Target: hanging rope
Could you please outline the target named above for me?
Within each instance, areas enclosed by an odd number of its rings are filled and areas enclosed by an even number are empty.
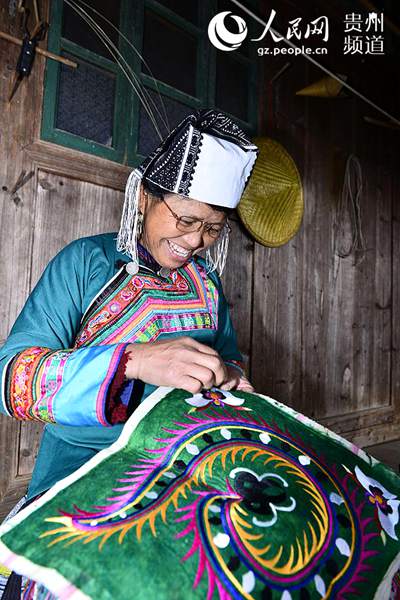
[[[346,163],[344,179],[341,196],[337,212],[336,227],[336,252],[339,257],[345,258],[354,253],[354,265],[359,264],[365,257],[366,248],[362,229],[361,218],[360,199],[363,185],[361,164],[359,160],[355,155],[351,154],[348,158]],[[349,240],[346,244],[346,239]]]

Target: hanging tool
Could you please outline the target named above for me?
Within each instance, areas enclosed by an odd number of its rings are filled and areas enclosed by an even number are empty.
[[[28,22],[30,14],[30,10],[24,6],[23,0],[20,0],[18,7],[18,12],[22,13],[24,34],[20,53],[18,59],[8,99],[9,103],[14,96],[24,78],[30,74],[36,53],[36,47],[39,41],[44,39],[48,28],[48,24],[40,19],[37,3],[37,0],[33,0],[34,9],[36,21],[33,31],[29,33],[28,26]]]

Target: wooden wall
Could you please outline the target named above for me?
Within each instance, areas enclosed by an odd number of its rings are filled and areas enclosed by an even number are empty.
[[[400,242],[399,173],[395,163],[399,132],[372,128],[363,122],[364,106],[353,99],[320,101],[295,97],[294,92],[320,75],[299,57],[271,89],[267,82],[282,64],[277,60],[266,63],[265,93],[261,99],[263,119],[260,131],[282,143],[294,158],[302,174],[305,199],[304,221],[300,232],[287,246],[270,250],[253,241],[236,218],[233,222],[233,233],[228,264],[224,278],[225,289],[252,380],[257,390],[291,405],[362,444],[374,443],[399,436],[399,408],[400,368],[398,358],[400,330],[396,317],[400,302],[398,263]],[[39,141],[44,61],[38,57],[33,73],[10,105],[6,101],[11,72],[17,60],[18,48],[0,39],[0,110],[2,115],[0,156],[1,278],[0,338],[4,340],[23,303],[49,259],[71,239],[96,232],[116,230],[128,168]],[[23,492],[29,480],[39,441],[42,426],[0,417],[0,511],[5,514]],[[345,162],[351,151],[357,155],[363,168],[364,190],[360,200],[363,230],[367,247],[363,261],[355,264],[354,255],[344,259],[337,257],[337,217]],[[4,2],[0,4],[0,29],[18,35]],[[22,171],[33,176],[17,194],[9,194]]]
[[[295,66],[275,91],[278,106],[275,129],[268,134],[283,144],[293,156],[302,174],[305,198],[305,210],[302,228],[292,241],[279,249],[269,249],[253,242],[237,223],[225,279],[225,286],[243,350],[248,360],[251,378],[257,390],[290,405],[325,424],[362,446],[400,437],[399,420],[399,325],[397,317],[399,295],[398,252],[399,174],[396,162],[398,154],[398,132],[372,128],[361,119],[366,108],[354,100],[320,101],[295,98],[293,92],[319,73],[308,74],[306,65]],[[359,158],[363,174],[363,192],[360,199],[362,229],[366,246],[365,257],[353,254],[341,259],[337,250],[343,242],[349,244],[348,217],[346,237],[339,235],[339,205],[347,158],[352,152]]]
[[[277,249],[269,249],[251,241],[247,235],[238,241],[227,268],[236,273],[242,267],[247,273],[239,277],[239,289],[236,289],[236,275],[227,275],[227,291],[249,362],[251,378],[257,390],[290,405],[334,429],[362,446],[400,437],[400,409],[398,351],[399,325],[397,317],[399,280],[398,225],[400,173],[398,167],[400,131],[371,125],[365,121],[364,115],[385,121],[384,117],[349,92],[344,98],[326,99],[295,96],[296,91],[325,75],[302,57],[265,57],[265,76],[263,133],[282,143],[294,159],[302,175],[305,203],[303,224],[298,234],[286,245]],[[322,61],[326,66],[349,76],[349,83],[387,110],[398,116],[399,90],[396,55],[388,37],[385,57],[344,56],[340,36],[329,45],[329,57]],[[351,243],[350,214],[341,214],[340,203],[347,158],[352,154],[358,158],[362,169],[362,192],[359,200],[362,230],[367,251],[340,258],[339,249]],[[298,4],[284,0],[276,7],[282,24],[300,12]],[[327,3],[313,2],[303,10],[313,7],[319,15],[328,13]],[[331,31],[344,26],[336,20],[346,12],[342,6],[342,13],[331,13]],[[272,85],[270,81],[288,60],[291,65]],[[336,7],[342,3],[335,1],[330,4]]]
[[[308,142],[307,155],[298,155],[295,162],[302,167],[306,204],[303,224],[300,232],[288,245],[278,249],[269,249],[251,241],[237,224],[241,236],[235,237],[225,279],[225,286],[243,350],[248,358],[251,377],[257,391],[271,396],[324,423],[363,446],[399,436],[399,391],[397,359],[399,327],[395,312],[398,300],[397,248],[398,240],[397,212],[394,193],[398,184],[398,173],[382,161],[374,161],[384,150],[382,140],[373,147],[360,141],[358,155],[363,168],[365,190],[361,199],[362,224],[367,248],[364,259],[356,265],[354,255],[341,259],[337,253],[337,210],[343,178],[347,146],[336,146],[334,142],[326,152],[323,137],[316,135]],[[313,126],[326,129],[326,116],[313,114]]]

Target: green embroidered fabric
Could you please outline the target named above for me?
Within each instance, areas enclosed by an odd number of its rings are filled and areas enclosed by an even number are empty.
[[[43,584],[59,598],[109,600],[161,598],[179,600],[194,598],[227,600],[236,598],[294,600],[333,598],[341,600],[390,598],[392,581],[400,564],[399,515],[400,477],[365,452],[289,408],[261,395],[214,390],[195,395],[161,388],[145,400],[125,426],[119,440],[55,486],[1,529],[0,561]]]

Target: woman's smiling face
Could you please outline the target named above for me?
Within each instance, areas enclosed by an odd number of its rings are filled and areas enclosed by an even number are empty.
[[[177,221],[171,210],[180,217],[190,217],[201,220],[207,223],[222,227],[226,221],[226,216],[224,212],[216,210],[204,203],[174,194],[165,193],[164,198],[168,206],[161,200],[142,190],[141,195],[140,209],[144,216],[143,227],[143,233],[140,240],[156,261],[162,266],[172,269],[181,267],[195,254],[211,246],[217,240],[201,227],[200,231],[182,232],[177,227]]]

